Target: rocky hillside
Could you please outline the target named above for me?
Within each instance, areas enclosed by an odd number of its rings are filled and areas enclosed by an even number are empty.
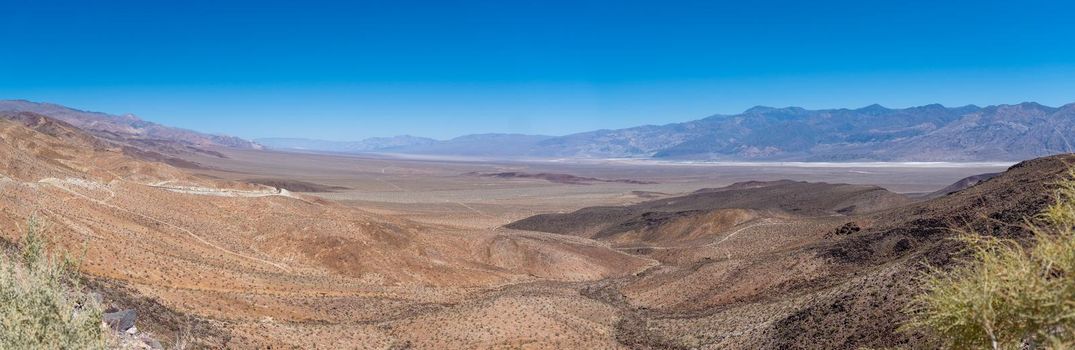
[[[238,182],[197,175],[147,156],[154,152],[137,149],[86,132],[65,122],[32,112],[0,112],[0,241],[18,242],[29,217],[40,218],[49,241],[61,250],[81,252],[79,271],[99,283],[105,304],[138,311],[138,327],[151,329],[157,335],[195,330],[199,348],[267,348],[284,340],[318,336],[325,343],[365,344],[369,337],[389,340],[385,330],[373,326],[354,333],[354,321],[387,318],[435,303],[452,304],[478,287],[544,280],[579,282],[629,274],[646,267],[647,261],[577,239],[545,234],[516,234],[429,224],[367,211],[276,187],[304,185],[269,179]],[[347,329],[327,337],[302,329],[331,321]],[[272,333],[264,326],[296,330],[291,334]]]
[[[580,235],[596,238],[613,237],[627,232],[651,230],[663,225],[680,221],[686,218],[711,216],[715,213],[731,209],[751,211],[750,219],[762,216],[806,216],[849,215],[868,212],[909,203],[908,198],[875,186],[799,182],[787,180],[782,181],[737,183],[727,187],[701,190],[685,196],[653,200],[622,207],[596,207],[584,208],[571,213],[537,215],[509,224],[507,228],[555,233]]]
[[[904,309],[910,297],[920,289],[914,277],[927,266],[951,266],[960,255],[961,245],[953,237],[960,232],[1021,238],[1029,236],[1024,220],[1035,216],[1053,201],[1051,188],[1062,176],[1068,176],[1074,158],[1071,153],[1021,162],[1003,173],[969,188],[918,204],[889,210],[861,218],[854,222],[863,225],[862,230],[835,235],[831,243],[820,245],[814,249],[819,256],[827,260],[838,277],[829,277],[836,288],[817,295],[809,304],[776,323],[766,346],[777,348],[809,348],[826,343],[828,348],[895,347],[921,348],[921,334],[897,332],[897,327],[907,319]]]
[[[208,134],[167,126],[143,120],[133,115],[116,116],[103,113],[84,111],[54,104],[33,102],[22,100],[0,100],[0,112],[14,113],[21,112],[37,113],[70,124],[86,131],[97,137],[169,154],[188,152],[206,152],[206,147],[227,147],[249,149],[261,149],[261,145],[238,137]]]
[[[1023,224],[1050,203],[1055,181],[1067,175],[1074,158],[1068,154],[1024,161],[1001,174],[934,199],[916,202],[864,186],[815,184],[786,181],[746,183],[628,206],[586,208],[572,213],[538,215],[506,226],[513,228],[595,238],[627,253],[660,261],[660,265],[633,276],[594,283],[580,291],[586,296],[618,307],[620,319],[614,331],[618,342],[630,348],[802,349],[930,348],[923,334],[899,331],[899,326],[908,319],[905,310],[911,297],[919,291],[916,277],[929,265],[945,267],[955,263],[962,252],[958,241],[951,239],[963,231],[1020,238],[1028,237]],[[871,203],[873,207],[860,210],[841,210],[857,203]]]
[[[952,184],[934,192],[923,194],[922,198],[930,199],[944,196],[973,186],[997,176],[1001,173],[985,173],[983,174],[973,175],[962,179]]]

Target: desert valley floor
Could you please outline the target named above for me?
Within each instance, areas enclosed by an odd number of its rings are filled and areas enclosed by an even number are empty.
[[[536,160],[528,162],[514,161],[420,158],[412,159],[387,156],[328,155],[245,150],[220,149],[228,157],[198,156],[189,159],[217,170],[191,170],[193,172],[229,180],[263,182],[267,184],[288,187],[363,210],[424,222],[441,223],[456,227],[490,229],[539,213],[570,211],[589,206],[629,204],[656,198],[677,196],[705,188],[724,187],[738,182],[783,180],[874,185],[899,193],[930,193],[968,176],[1002,171],[1008,166],[984,163],[967,166],[949,164],[937,167],[888,165],[870,166],[765,166],[682,164],[641,164],[636,162],[609,160],[577,161]],[[529,177],[537,174],[550,175],[551,180]],[[559,179],[555,175],[575,177]],[[302,187],[303,182],[313,187]]]
[[[286,153],[229,149],[184,153],[178,167],[147,160],[145,154],[112,148],[61,124],[31,116],[2,124],[4,166],[2,226],[5,239],[15,241],[31,212],[39,215],[59,245],[83,254],[82,267],[112,306],[138,308],[142,327],[165,340],[190,336],[203,346],[235,348],[833,348],[913,344],[914,336],[894,333],[914,261],[946,249],[942,239],[922,233],[972,207],[986,215],[1043,201],[1039,197],[1014,195],[1021,187],[974,186],[974,196],[929,194],[970,175],[1005,171],[1003,166],[834,167],[677,165],[614,161],[548,161],[514,162]],[[1011,170],[997,180],[1022,183],[1060,173],[1060,160]],[[985,206],[970,199],[993,196],[1025,199],[987,201]]]
[[[504,227],[534,214],[570,212],[584,207],[629,205],[743,182],[781,180],[878,185],[898,193],[930,193],[969,175],[1001,171],[1002,167],[842,167],[651,165],[609,161],[573,163],[546,161],[524,162],[467,161],[221,150],[227,157],[201,156],[190,159],[209,168],[191,172],[221,179],[261,183],[306,192],[302,198],[186,198],[195,201],[219,201],[221,221],[244,215],[295,215],[243,213],[257,206],[309,206],[309,201],[335,209],[303,209],[310,214],[281,218],[268,229],[253,216],[246,222],[228,223],[237,232],[251,232],[232,250],[257,257],[214,266],[228,273],[198,272],[205,277],[183,283],[150,279],[132,281],[136,288],[186,312],[225,322],[234,344],[344,347],[490,348],[606,348],[652,346],[659,347],[754,347],[748,340],[810,297],[766,300],[767,289],[825,274],[823,263],[805,253],[785,256],[849,221],[844,215],[825,212],[784,218],[785,213],[760,206],[728,209],[680,223],[676,230],[693,232],[666,239],[614,241]],[[645,327],[658,338],[629,333],[639,320],[653,323]],[[719,317],[702,314],[726,305],[749,305],[741,311],[729,306]],[[314,268],[292,255],[317,260]],[[362,237],[348,230],[372,227]],[[319,219],[328,214],[348,216],[330,221]],[[679,320],[688,313],[704,322]],[[624,292],[609,296],[609,285]]]

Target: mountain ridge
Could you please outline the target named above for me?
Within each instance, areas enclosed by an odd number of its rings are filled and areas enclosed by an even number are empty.
[[[369,138],[358,141],[331,141],[296,138],[263,138],[251,141],[236,137],[206,134],[145,121],[133,115],[120,116],[79,110],[54,104],[15,100],[0,100],[0,111],[14,112],[23,111],[46,115],[87,130],[97,136],[172,155],[211,152],[212,147],[346,153],[390,153],[445,156],[533,158],[624,158],[701,161],[782,161],[827,162],[875,161],[887,162],[918,161],[971,162],[978,161],[1014,161],[1075,150],[1075,103],[1052,107],[1033,102],[979,106],[946,107],[937,103],[905,108],[890,108],[875,104],[855,109],[841,108],[812,110],[794,106],[782,107],[755,106],[737,114],[718,114],[691,121],[616,129],[603,129],[558,136],[499,133],[472,134],[444,140],[406,135]]]
[[[951,161],[1014,161],[1074,150],[1069,139],[1075,138],[1075,103],[1052,108],[1032,101],[1015,104],[1000,104],[981,107],[973,104],[949,108],[938,103],[904,108],[890,108],[875,104],[855,109],[841,108],[811,110],[795,106],[783,107],[756,106],[737,114],[718,114],[691,121],[658,125],[645,125],[620,129],[603,129],[558,136],[546,136],[511,134],[489,134],[467,135],[449,140],[365,150],[371,152],[473,156],[505,156],[543,158],[649,158],[671,160],[758,161]],[[469,138],[479,140],[482,147],[456,147],[457,140]],[[486,147],[493,142],[507,147]],[[270,148],[289,149],[268,144]]]
[[[144,120],[132,114],[118,115],[83,110],[52,103],[45,103],[16,99],[12,100],[0,100],[0,112],[29,112],[39,114],[62,121],[89,132],[95,136],[115,141],[127,143],[140,147],[173,154],[187,152],[203,153],[207,147],[224,147],[244,149],[263,149],[261,145],[238,137],[205,133],[161,124]],[[175,143],[164,146],[160,143]]]

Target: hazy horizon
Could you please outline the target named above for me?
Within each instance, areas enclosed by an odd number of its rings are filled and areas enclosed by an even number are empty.
[[[380,135],[370,136],[353,139],[336,139],[294,136],[287,134],[275,136],[251,137],[245,137],[238,135],[202,130],[194,128],[186,128],[190,130],[214,135],[238,137],[253,141],[260,139],[301,139],[315,141],[340,142],[351,142],[382,138],[408,137],[425,138],[441,141],[451,140],[456,138],[475,135],[494,135],[498,134],[513,135],[559,137],[579,133],[601,130],[608,130],[613,128],[603,128],[584,130],[563,134],[531,134],[516,132],[479,132],[467,133],[444,137],[435,137],[411,134]],[[840,107],[804,108],[811,111],[824,110],[837,110],[842,109],[855,110],[877,105],[887,109],[895,110],[926,106],[935,104],[948,108],[973,106],[982,107],[1001,105],[1016,105],[1026,103],[1036,103],[1051,108],[1059,108],[1075,103],[1075,101],[1058,104],[1046,104],[1035,101],[1020,101],[1018,102],[983,104],[946,105],[939,103],[933,103],[905,106],[889,106],[876,103],[855,107]],[[151,116],[147,116],[132,112],[116,113],[107,111],[93,110],[47,101],[38,101],[21,98],[0,98],[0,101],[25,101],[33,103],[49,104],[95,113],[102,113],[117,116],[131,115],[146,121],[160,123]],[[802,106],[774,106],[756,105],[738,112],[717,113],[680,121],[670,121],[666,123],[646,123],[627,126],[623,128],[643,126],[659,126],[684,122],[722,115],[737,115],[745,112],[752,108],[802,108]]]
[[[688,121],[716,114],[734,114],[756,105],[822,108],[855,108],[876,103],[893,108],[940,103],[947,106],[984,105],[1032,101],[1048,105],[1068,104],[1075,95],[1075,29],[1061,25],[1075,5],[1064,3],[1010,4],[1005,2],[865,4],[847,1],[802,4],[782,1],[754,4],[685,1],[663,6],[602,1],[513,4],[480,1],[454,4],[317,2],[298,5],[281,2],[234,2],[224,5],[200,1],[167,4],[129,1],[76,4],[44,1],[23,4],[0,21],[9,54],[0,58],[0,96],[53,103],[114,114],[132,113],[162,124],[246,138],[293,137],[341,141],[407,135],[444,139],[475,133],[513,133],[551,135]]]

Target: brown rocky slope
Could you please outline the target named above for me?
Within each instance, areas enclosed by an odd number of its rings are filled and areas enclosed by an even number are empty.
[[[638,275],[605,280],[582,288],[583,295],[617,307],[622,316],[616,327],[616,341],[631,348],[704,348],[841,349],[927,346],[921,334],[899,332],[898,328],[907,318],[903,311],[910,297],[919,291],[915,278],[927,264],[946,267],[960,255],[959,244],[951,238],[963,230],[1022,238],[1026,233],[1021,225],[1050,202],[1052,182],[1067,174],[1075,155],[1060,155],[1021,162],[998,176],[958,192],[927,201],[892,205],[885,209],[856,213],[840,212],[844,200],[833,201],[832,189],[801,193],[800,200],[774,200],[758,190],[776,186],[804,186],[788,182],[743,184],[705,192],[721,194],[721,199],[705,206],[750,211],[722,227],[711,226],[706,239],[680,243],[680,236],[666,234],[679,231],[681,218],[667,219],[661,209],[676,206],[691,210],[692,203],[702,203],[697,194],[654,201],[641,206],[592,208],[568,214],[545,215],[516,222],[512,227],[538,229],[620,242],[613,236],[600,236],[615,227],[615,235],[641,237],[622,246],[624,251],[658,260],[662,263]],[[703,214],[687,210],[674,214],[698,218]],[[791,206],[787,203],[814,203],[809,207]],[[595,228],[596,223],[608,220],[615,223]],[[592,221],[586,219],[585,213],[598,213]],[[840,203],[820,206],[816,203]]]
[[[167,164],[131,155],[121,144],[86,133],[72,125],[37,114],[21,112],[0,117],[0,236],[9,241],[17,241],[28,217],[35,216],[47,223],[45,231],[56,246],[72,252],[83,252],[82,272],[102,282],[96,285],[122,287],[125,300],[153,300],[132,304],[155,305],[208,320],[219,329],[208,343],[231,338],[230,347],[252,347],[277,344],[302,344],[283,337],[288,329],[300,333],[305,322],[341,323],[383,318],[429,303],[454,303],[477,288],[538,280],[578,282],[625,275],[643,268],[647,261],[591,243],[545,234],[508,235],[491,231],[475,232],[447,226],[433,226],[385,216],[272,187],[196,176]],[[146,326],[167,335],[186,325],[162,324]],[[356,339],[339,336],[320,339],[325,344],[355,344]],[[388,339],[383,330],[372,329],[360,335],[362,339]],[[268,319],[282,334],[248,331],[266,325]],[[176,320],[180,317],[157,317],[163,320]]]

